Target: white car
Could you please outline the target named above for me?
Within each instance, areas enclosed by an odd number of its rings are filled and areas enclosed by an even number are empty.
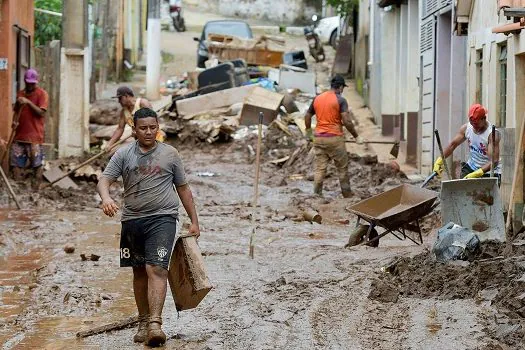
[[[340,20],[340,16],[332,16],[334,17],[329,17],[321,19],[318,24],[314,31],[318,35],[320,39],[323,44],[329,44],[335,49],[337,45],[338,36],[339,34]]]

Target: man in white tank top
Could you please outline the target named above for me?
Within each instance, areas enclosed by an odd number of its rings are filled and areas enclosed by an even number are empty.
[[[500,148],[499,150],[500,134],[496,130],[494,148],[492,144],[492,125],[487,119],[487,111],[481,104],[473,104],[469,110],[469,122],[463,125],[452,141],[443,151],[445,158],[449,157],[458,146],[467,139],[470,153],[467,163],[462,163],[461,174],[461,178],[470,179],[484,177],[490,177],[490,172],[492,159],[495,159],[494,164],[494,173],[498,178],[500,183],[501,177]],[[434,171],[441,175],[443,168],[443,160],[440,156],[434,164],[433,172]]]

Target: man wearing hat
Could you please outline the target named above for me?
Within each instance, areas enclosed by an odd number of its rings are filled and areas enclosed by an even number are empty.
[[[43,149],[44,137],[44,120],[48,106],[48,95],[46,91],[37,86],[38,82],[38,72],[34,69],[28,69],[24,76],[25,88],[17,93],[17,99],[14,108],[16,115],[18,115],[18,120],[14,120],[12,127],[15,134],[11,150],[11,156],[10,163],[12,167],[14,177],[16,181],[23,181],[23,169],[30,167],[33,170],[34,176],[33,186],[38,188],[42,180],[43,169],[42,165],[44,157]]]
[[[314,193],[322,196],[323,183],[330,160],[333,160],[337,169],[341,189],[343,197],[347,198],[352,195],[348,172],[349,157],[346,148],[343,126],[347,129],[358,142],[362,142],[356,131],[352,122],[351,115],[346,99],[341,95],[346,85],[343,76],[337,75],[331,79],[331,90],[323,93],[315,97],[306,114],[305,119],[307,138],[314,141],[315,163],[314,186]],[[317,124],[314,133],[311,128],[312,115],[316,115]]]
[[[138,109],[145,108],[152,108],[151,103],[146,99],[134,96],[132,89],[126,86],[122,86],[117,89],[116,97],[113,98],[117,98],[122,108],[118,126],[105,148],[109,149],[115,143],[119,141],[123,134],[127,123],[132,129],[134,125],[133,120],[133,116]],[[165,134],[159,129],[156,136],[157,141],[163,142],[165,138]]]
[[[460,144],[467,140],[469,147],[470,155],[467,162],[462,162],[461,174],[461,178],[468,179],[484,177],[490,177],[489,173],[491,168],[492,159],[495,159],[494,164],[494,173],[499,179],[499,183],[501,179],[500,151],[499,147],[500,137],[499,132],[496,131],[494,147],[494,153],[493,155],[492,134],[492,125],[487,119],[487,111],[481,104],[473,104],[469,110],[469,122],[463,125],[452,141],[443,151],[445,158],[449,157]],[[443,168],[443,159],[439,156],[434,164],[433,171],[441,175]]]

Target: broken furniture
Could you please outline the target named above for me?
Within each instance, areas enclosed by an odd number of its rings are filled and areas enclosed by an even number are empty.
[[[273,92],[258,86],[245,98],[241,113],[240,124],[245,125],[254,125],[258,124],[259,114],[261,111],[264,115],[263,124],[268,125],[276,118],[284,96],[278,93]]]
[[[205,70],[201,72],[198,76],[198,84],[199,88],[214,86],[215,87],[213,91],[216,91],[228,89],[236,87],[235,67],[233,63],[229,62],[226,62]]]
[[[305,56],[304,51],[300,50],[302,51],[294,51],[286,52],[283,56],[283,64],[291,66],[294,66],[299,68],[308,69],[306,57]]]
[[[257,86],[244,86],[240,87],[237,87],[230,89],[213,92],[206,94],[189,96],[187,95],[182,98],[174,99],[172,104],[169,109],[171,112],[176,111],[179,116],[187,116],[223,107],[228,107],[237,103],[242,103],[246,97],[250,95]]]
[[[369,244],[376,241],[390,233],[400,240],[408,239],[417,244],[422,244],[423,242],[419,220],[431,212],[435,207],[434,203],[438,197],[438,193],[412,185],[404,184],[390,190],[359,202],[349,207],[348,210],[359,217],[355,229],[360,229],[361,219],[369,223],[365,243]],[[370,235],[376,227],[384,228],[384,232],[371,239]],[[414,237],[407,235],[407,231],[415,232],[418,236]]]
[[[285,44],[283,39],[266,36],[262,36],[257,39],[243,39],[228,35],[208,34],[208,51],[210,57],[215,56],[221,61],[226,61],[238,59],[243,59],[248,65],[258,65],[274,67],[278,67],[283,62],[283,51],[271,48],[269,44],[274,43],[281,45]]]

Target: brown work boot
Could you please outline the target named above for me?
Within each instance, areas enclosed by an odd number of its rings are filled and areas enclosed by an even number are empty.
[[[147,345],[154,347],[162,345],[166,342],[166,337],[165,333],[161,330],[162,320],[160,316],[158,317],[150,317],[148,326],[147,339]]]
[[[138,329],[136,334],[135,334],[133,339],[135,343],[142,343],[146,341],[147,334],[148,330],[148,325],[149,315],[139,315],[139,324]]]

